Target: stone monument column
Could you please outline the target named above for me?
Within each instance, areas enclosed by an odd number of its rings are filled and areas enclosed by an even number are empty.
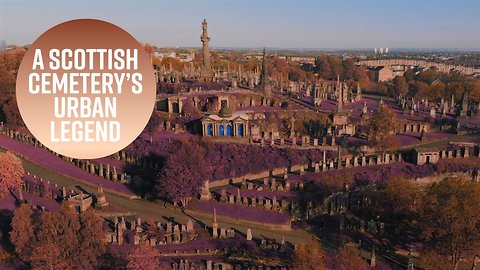
[[[202,27],[203,31],[201,36],[203,60],[203,67],[204,71],[209,71],[211,70],[210,59],[209,44],[210,38],[208,35],[207,29],[208,25],[206,19],[204,19],[202,23]]]

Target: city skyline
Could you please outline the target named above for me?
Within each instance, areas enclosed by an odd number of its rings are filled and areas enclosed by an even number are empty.
[[[157,46],[174,47],[200,47],[201,22],[205,17],[209,23],[209,33],[211,37],[211,48],[258,48],[262,47],[284,49],[349,49],[398,48],[427,49],[431,48],[444,49],[480,49],[480,39],[476,27],[480,25],[480,18],[474,14],[480,7],[480,3],[471,0],[453,1],[399,1],[395,0],[387,1],[372,0],[360,1],[347,0],[337,1],[257,1],[193,1],[189,0],[175,1],[106,1],[100,2],[71,0],[67,1],[48,0],[44,1],[19,1],[1,0],[0,5],[0,40],[6,40],[8,44],[26,45],[31,43],[42,33],[51,27],[64,21],[80,18],[94,18],[108,21],[118,25],[126,30],[141,42],[147,42]]]

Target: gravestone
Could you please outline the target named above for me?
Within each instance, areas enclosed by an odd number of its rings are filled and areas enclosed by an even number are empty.
[[[251,230],[250,227],[247,231],[246,238],[246,240],[251,241],[253,239]]]
[[[194,233],[194,227],[193,223],[191,219],[190,219],[187,221],[186,230],[188,233]]]

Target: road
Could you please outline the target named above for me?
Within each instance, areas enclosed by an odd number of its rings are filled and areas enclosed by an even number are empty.
[[[115,207],[128,210],[134,212],[144,220],[161,220],[165,222],[166,218],[174,218],[174,220],[185,224],[189,218],[210,226],[213,221],[202,217],[195,216],[191,216],[161,201],[134,200],[105,191],[109,204]],[[230,228],[231,227],[245,234],[248,228],[250,228],[254,237],[265,237],[281,241],[283,236],[286,241],[293,243],[306,242],[312,239],[312,235],[303,230],[281,231],[268,228],[264,228],[249,226],[247,221],[240,224],[233,224],[222,221],[222,217],[216,217],[220,227]],[[75,179],[61,175],[58,173],[36,165],[29,161],[22,159],[23,165],[25,170],[51,182],[67,188],[67,190],[79,190],[79,187],[90,193],[96,194],[97,188],[94,186],[89,186],[82,183]]]

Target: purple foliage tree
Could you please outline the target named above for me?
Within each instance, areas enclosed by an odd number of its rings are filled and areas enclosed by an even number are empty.
[[[158,194],[174,202],[181,202],[182,206],[186,207],[190,199],[198,194],[203,183],[207,180],[210,173],[208,165],[205,162],[205,158],[204,151],[200,145],[192,143],[182,143],[174,152],[167,157],[165,165],[159,173],[156,188]]]

